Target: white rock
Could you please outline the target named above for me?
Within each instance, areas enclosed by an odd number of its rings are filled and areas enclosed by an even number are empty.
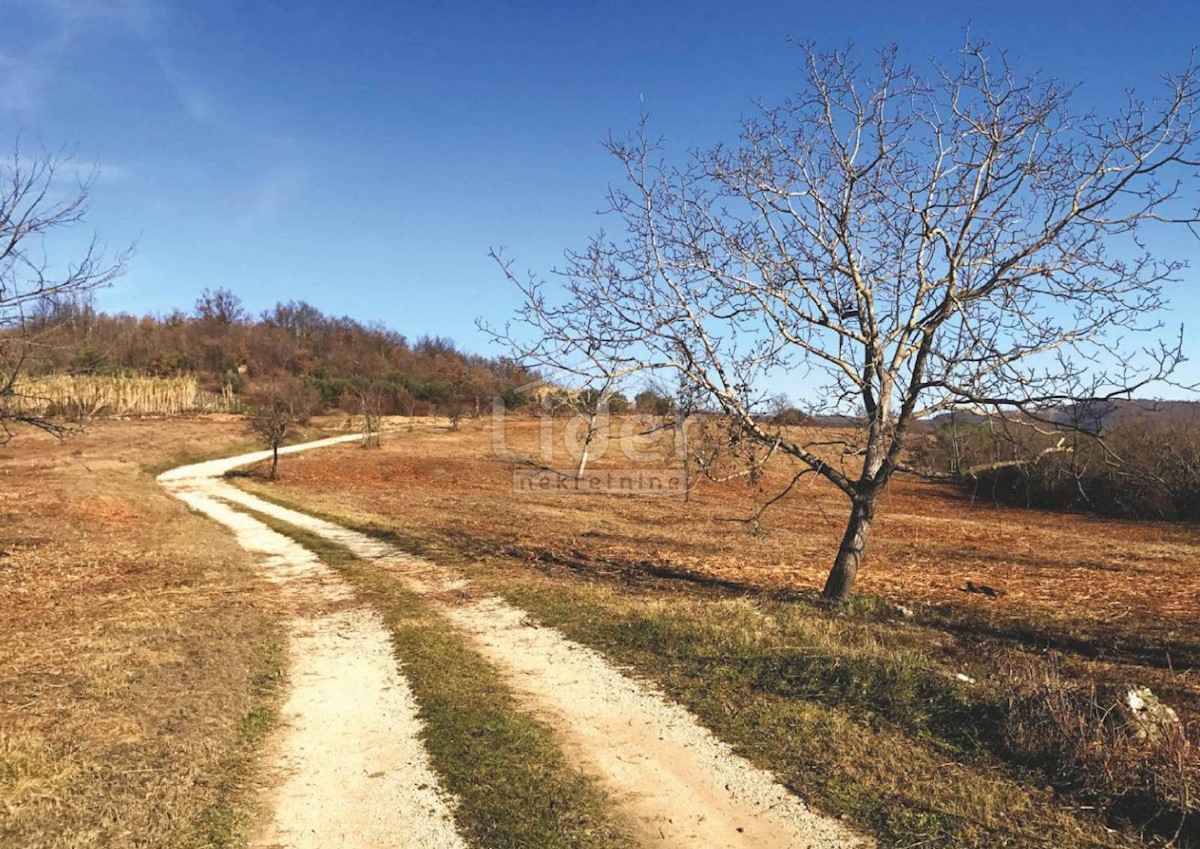
[[[1130,687],[1125,693],[1124,706],[1128,715],[1130,725],[1138,741],[1155,741],[1173,728],[1177,728],[1181,724],[1178,715],[1174,709],[1162,703],[1156,695],[1147,687]]]

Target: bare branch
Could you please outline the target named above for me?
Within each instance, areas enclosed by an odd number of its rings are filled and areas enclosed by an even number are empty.
[[[107,261],[94,238],[71,263],[52,264],[46,257],[47,239],[83,221],[94,173],[69,185],[63,179],[70,157],[44,150],[29,158],[18,144],[7,159],[0,163],[0,444],[12,437],[16,425],[28,425],[61,437],[67,432],[66,424],[35,411],[43,406],[36,403],[36,387],[25,374],[30,358],[61,323],[74,317],[89,294],[111,282],[125,270],[130,254],[128,250]]]
[[[517,276],[497,254],[505,274],[526,298],[515,325],[491,334],[529,362],[583,379],[611,379],[644,371],[673,372],[745,437],[772,453],[790,456],[846,493],[853,515],[826,594],[844,596],[857,568],[878,495],[901,465],[916,420],[961,409],[1033,422],[1054,419],[1054,408],[1096,398],[1124,398],[1168,384],[1184,356],[1182,340],[1159,339],[1166,286],[1178,280],[1186,258],[1164,259],[1144,247],[1153,229],[1200,227],[1196,172],[1200,158],[1200,73],[1194,63],[1164,80],[1164,89],[1155,101],[1131,96],[1108,116],[1076,108],[1074,88],[1044,77],[1019,75],[1002,52],[970,42],[924,74],[900,62],[896,50],[883,51],[869,69],[844,52],[822,53],[804,46],[804,78],[794,97],[745,121],[739,142],[695,153],[681,164],[669,164],[644,119],[629,139],[607,141],[626,178],[609,192],[607,211],[620,237],[599,234],[555,273],[557,285]],[[812,411],[857,417],[863,430],[843,447],[802,440],[764,418],[770,384],[783,373],[813,382]]]

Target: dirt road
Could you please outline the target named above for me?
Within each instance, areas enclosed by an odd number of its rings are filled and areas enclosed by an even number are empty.
[[[172,470],[160,476],[161,483],[194,508],[231,528],[244,548],[265,555],[264,569],[277,578],[294,601],[292,693],[286,709],[290,722],[277,748],[282,782],[272,802],[274,814],[263,843],[288,846],[461,846],[450,819],[454,803],[440,789],[421,744],[414,700],[388,649],[387,636],[376,612],[355,604],[347,584],[300,545],[234,508],[245,507],[344,545],[358,556],[380,562],[410,588],[428,597],[504,675],[530,708],[556,725],[571,757],[600,778],[644,845],[682,849],[820,849],[867,845],[838,822],[814,813],[767,774],[732,752],[684,709],[653,689],[619,672],[598,654],[532,622],[526,614],[501,599],[470,592],[463,576],[341,526],[258,499],[219,479],[229,470],[266,459],[267,451]],[[319,448],[358,438],[350,435],[291,447],[281,453]]]
[[[441,790],[421,741],[416,703],[392,656],[389,637],[376,611],[355,603],[349,586],[311,552],[218,498],[233,488],[218,479],[227,470],[263,459],[259,453],[171,470],[158,480],[185,503],[231,529],[244,549],[263,556],[262,567],[270,579],[280,585],[291,612],[289,627],[290,693],[283,709],[284,729],[271,746],[273,764],[268,771],[276,784],[267,803],[273,814],[260,833],[255,845],[316,849],[324,847],[414,847],[421,849],[457,849],[465,846],[452,825],[453,801]],[[332,438],[305,447],[317,447],[343,441]]]

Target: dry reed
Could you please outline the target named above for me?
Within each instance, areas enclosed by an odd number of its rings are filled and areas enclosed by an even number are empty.
[[[236,399],[229,393],[218,394],[202,391],[195,376],[185,375],[170,377],[67,375],[50,375],[30,379],[18,384],[13,395],[5,400],[10,409],[27,414],[52,417],[59,416],[76,419],[100,416],[177,415],[195,412],[231,412],[237,405]]]

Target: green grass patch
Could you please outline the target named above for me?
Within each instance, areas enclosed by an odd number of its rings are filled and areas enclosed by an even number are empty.
[[[373,522],[353,522],[334,514],[316,509],[311,506],[281,495],[266,482],[242,478],[237,478],[229,482],[257,498],[280,507],[309,515],[395,546],[410,554],[436,560],[441,563],[463,563],[464,559],[451,549],[432,538],[401,531],[396,528]],[[352,559],[357,559],[342,547],[328,542],[323,538],[247,508],[238,506],[241,511],[249,513],[270,526],[298,540],[303,536],[305,547],[311,542],[314,553],[319,553],[320,548],[330,546],[341,550]],[[330,551],[333,557],[343,556]]]
[[[424,741],[436,770],[460,803],[454,814],[461,832],[471,845],[484,849],[631,849],[634,845],[611,814],[609,801],[597,783],[566,761],[554,730],[523,709],[497,670],[476,651],[430,603],[402,587],[394,577],[355,556],[347,548],[257,512],[238,507],[277,531],[284,533],[339,570],[384,617],[406,677],[416,697],[424,727]]]
[[[538,582],[511,583],[503,594],[514,603],[578,641],[594,647],[657,684],[698,715],[704,724],[756,763],[773,770],[790,789],[825,812],[844,815],[887,847],[1107,847],[1137,845],[1122,835],[1110,833],[1095,816],[1075,814],[1047,789],[1025,781],[970,742],[977,719],[961,685],[917,656],[875,643],[861,621],[814,613],[809,604],[747,599],[664,598],[659,594],[595,585]]]

